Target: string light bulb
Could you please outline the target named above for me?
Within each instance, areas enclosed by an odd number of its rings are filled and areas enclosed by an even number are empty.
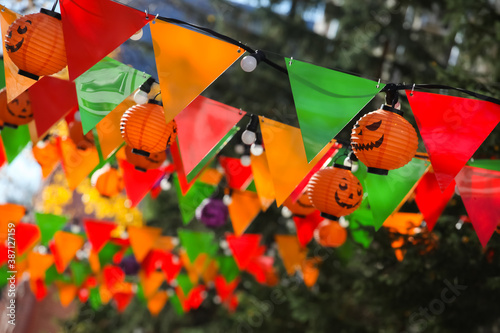
[[[245,146],[245,150],[243,154],[240,158],[240,161],[241,165],[246,167],[250,166],[251,162],[250,152],[251,150],[252,149],[247,146]]]
[[[155,79],[151,77],[141,85],[139,89],[134,95],[134,100],[136,104],[144,104],[148,103],[149,98],[148,95],[151,90],[153,83],[155,83]]]
[[[258,50],[254,53],[249,54],[242,58],[240,65],[243,71],[248,72],[253,72],[262,59],[264,59],[265,55],[262,51]]]
[[[256,141],[251,145],[250,150],[251,154],[255,156],[260,156],[264,152],[264,148],[262,144],[262,138],[260,133],[256,133]]]
[[[143,29],[141,29],[139,30],[130,37],[130,39],[136,41],[141,39],[143,35]]]
[[[246,130],[243,132],[241,138],[243,143],[247,145],[252,145],[256,140],[256,133],[258,125],[259,120],[257,115],[250,115],[251,119],[247,126]]]

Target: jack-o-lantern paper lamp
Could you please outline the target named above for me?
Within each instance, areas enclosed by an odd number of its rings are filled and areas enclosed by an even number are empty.
[[[85,150],[91,147],[95,144],[93,132],[91,131],[84,135],[83,132],[82,123],[75,118],[68,126],[69,137],[73,142],[77,148],[81,150]]]
[[[311,179],[308,185],[308,195],[314,207],[320,210],[322,217],[332,220],[338,220],[340,216],[348,215],[355,211],[359,207],[363,197],[363,189],[358,179],[351,173],[350,168],[336,163],[334,167],[328,167],[317,172]]]
[[[418,147],[418,138],[415,130],[409,122],[401,116],[402,113],[396,109],[386,105],[382,105],[380,109],[369,113],[362,117],[354,126],[351,136],[351,145],[355,154],[368,168],[368,172],[383,175],[387,175],[389,170],[397,169],[407,164],[414,156]]]
[[[40,13],[25,15],[14,21],[9,28],[5,37],[5,47],[9,57],[19,69],[19,74],[23,75],[36,80],[41,76],[50,75],[58,72],[66,66],[67,62],[63,33],[61,18],[60,14],[48,10],[42,9]]]
[[[298,201],[293,202],[291,198],[287,198],[283,204],[286,207],[291,211],[293,215],[297,216],[304,217],[316,211],[316,209],[312,204],[308,195],[305,191],[297,200]]]
[[[3,89],[0,98],[0,118],[3,122],[5,126],[17,129],[18,126],[27,124],[33,120],[33,114],[29,94],[27,90],[18,96],[9,103],[7,103],[6,94]]]
[[[135,105],[128,109],[122,116],[120,126],[122,137],[131,148],[133,153],[144,156],[149,157],[151,153],[158,153],[163,151],[175,141],[177,134],[177,127],[175,121],[173,120],[167,124],[165,120],[163,109],[160,102],[151,100],[146,104],[141,104]]]
[[[315,240],[321,245],[325,247],[339,247],[344,244],[347,238],[347,233],[346,229],[341,226],[338,222],[334,221],[325,220],[319,224],[314,234]]]
[[[134,165],[135,169],[139,171],[145,172],[151,169],[156,169],[160,167],[166,159],[167,155],[165,150],[158,153],[151,153],[148,157],[132,153],[132,149],[130,146],[126,145],[125,149],[125,153],[127,161],[133,165]]]
[[[115,196],[121,192],[124,188],[123,179],[121,174],[118,169],[114,167],[110,167],[107,171],[105,171],[98,176],[95,185],[95,187],[100,194],[105,197],[110,198]]]

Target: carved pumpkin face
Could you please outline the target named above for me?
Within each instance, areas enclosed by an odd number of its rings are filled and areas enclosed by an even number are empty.
[[[132,149],[128,144],[125,148],[125,154],[128,162],[134,165],[135,169],[144,172],[150,169],[155,169],[160,167],[167,158],[166,151],[164,151],[157,153],[152,153],[147,157],[140,155],[132,153]]]
[[[364,115],[354,126],[351,136],[351,142],[352,148],[358,159],[368,166],[368,172],[383,174],[387,175],[387,170],[397,169],[405,165],[413,158],[418,147],[418,140],[415,129],[401,116],[393,112],[380,109]]]
[[[0,93],[0,117],[3,121],[5,126],[16,128],[21,125],[27,124],[33,119],[33,115],[28,91],[24,92],[14,99],[9,103],[7,103],[6,91],[2,90]]]
[[[349,215],[359,207],[363,197],[363,189],[357,178],[348,170],[339,167],[329,167],[319,171],[312,177],[308,187],[308,194],[314,207],[322,212],[322,216],[336,221],[340,216]]]
[[[40,13],[26,15],[19,18],[12,23],[7,31],[5,39],[5,48],[10,58],[20,70],[20,74],[36,79],[40,76],[53,74],[65,67],[67,62],[62,30],[62,24],[60,20],[44,12]]]
[[[283,205],[287,207],[292,213],[293,214],[297,216],[306,216],[312,213],[316,210],[312,204],[307,193],[303,193],[294,203],[290,197],[285,201]]]

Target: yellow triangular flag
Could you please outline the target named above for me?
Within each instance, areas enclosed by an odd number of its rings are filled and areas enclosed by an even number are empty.
[[[166,122],[170,121],[186,107],[244,53],[239,47],[209,36],[172,24],[158,20],[150,25],[163,105],[165,112]]]

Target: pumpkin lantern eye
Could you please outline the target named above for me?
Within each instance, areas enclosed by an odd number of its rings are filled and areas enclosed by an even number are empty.
[[[23,28],[22,29],[20,25],[17,30],[18,33],[20,34],[24,34],[26,33],[28,29],[27,30],[27,26],[26,26]]]
[[[362,195],[362,191],[363,190],[359,189],[357,191],[358,196],[361,196]]]
[[[367,129],[371,131],[376,131],[380,127],[382,120],[379,121],[366,126]]]
[[[343,191],[347,190],[348,186],[346,183],[340,183],[339,186],[339,188]]]

